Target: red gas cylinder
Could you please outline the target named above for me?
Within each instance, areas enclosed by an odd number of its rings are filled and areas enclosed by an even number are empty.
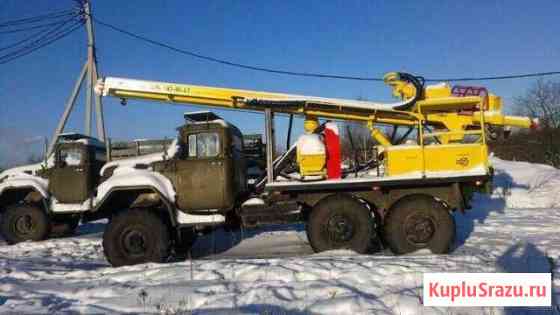
[[[327,176],[328,179],[340,179],[342,174],[341,167],[341,158],[340,139],[337,124],[332,122],[325,123],[325,128],[323,132],[327,154],[326,158]]]

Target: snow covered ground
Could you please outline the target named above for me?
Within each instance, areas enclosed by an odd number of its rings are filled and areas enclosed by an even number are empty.
[[[197,243],[190,261],[111,268],[104,259],[100,239],[105,224],[98,222],[82,225],[75,237],[0,247],[0,313],[122,313],[207,314],[449,314],[552,314],[560,312],[551,309],[489,308],[430,308],[422,306],[422,272],[550,272],[553,268],[555,292],[552,304],[559,305],[560,298],[560,171],[543,165],[495,160],[497,171],[495,180],[496,192],[491,196],[477,195],[471,212],[456,214],[458,233],[455,250],[449,255],[435,255],[424,253],[396,257],[387,252],[367,256],[341,251],[313,254],[301,226],[279,226],[241,233],[220,232],[203,238]]]

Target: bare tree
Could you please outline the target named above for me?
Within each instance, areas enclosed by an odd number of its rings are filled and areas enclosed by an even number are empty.
[[[560,128],[560,82],[548,81],[542,79],[538,79],[525,94],[514,99],[514,104],[519,113],[533,117],[539,118],[540,124],[543,129],[548,128]]]
[[[548,81],[539,79],[521,96],[515,98],[514,103],[517,113],[539,119],[540,130],[530,132],[522,131],[513,133],[509,139],[499,140],[489,144],[492,149],[499,158],[525,161],[548,164],[556,167],[560,167],[560,82]]]
[[[371,158],[371,151],[374,145],[374,142],[366,125],[361,123],[353,122],[345,122],[341,124],[341,147],[342,155],[345,160],[355,161],[356,157],[359,161],[363,162],[370,158]]]

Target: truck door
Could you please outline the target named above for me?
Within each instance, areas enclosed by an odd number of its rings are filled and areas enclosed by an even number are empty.
[[[224,194],[226,182],[225,177],[225,157],[222,142],[220,138],[221,133],[217,131],[208,131],[189,134],[187,138],[187,149],[183,157],[176,162],[176,172],[175,183],[177,191],[177,206],[181,209],[188,211],[223,209],[229,207],[224,200]]]
[[[87,147],[81,144],[61,144],[58,148],[56,155],[55,167],[51,170],[51,174],[49,184],[49,189],[57,200],[62,203],[82,203],[89,197],[90,191],[91,176],[88,165],[88,154]]]

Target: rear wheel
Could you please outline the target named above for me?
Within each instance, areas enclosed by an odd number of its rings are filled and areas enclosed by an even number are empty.
[[[312,210],[308,220],[307,233],[310,244],[316,253],[318,252],[335,249],[349,249],[362,254],[371,252],[378,243],[375,227],[375,221],[370,209],[359,201],[349,196],[341,195],[332,195],[321,200]]]
[[[46,239],[50,231],[50,220],[46,213],[41,209],[32,205],[21,204],[8,207],[2,215],[2,219],[0,221],[0,231],[5,239],[10,244],[31,240],[34,241],[38,241]]]
[[[397,202],[390,210],[384,221],[383,236],[389,247],[395,254],[406,254],[420,249],[427,248],[437,254],[449,252],[453,243],[455,235],[455,223],[453,218],[446,207],[440,202],[430,196],[420,195],[407,197],[406,199]]]
[[[114,216],[108,225],[103,236],[103,246],[105,255],[108,261],[115,267],[126,265],[131,265],[149,262],[165,262],[169,255],[169,246],[170,242],[169,233],[169,228],[165,222],[153,211],[140,209],[127,210]]]

